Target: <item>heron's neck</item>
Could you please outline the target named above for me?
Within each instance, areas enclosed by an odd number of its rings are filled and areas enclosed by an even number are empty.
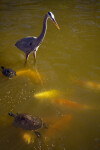
[[[48,14],[46,14],[44,18],[43,24],[43,28],[41,33],[40,36],[36,39],[38,39],[38,44],[42,44],[41,43],[43,40],[46,33],[47,25]]]

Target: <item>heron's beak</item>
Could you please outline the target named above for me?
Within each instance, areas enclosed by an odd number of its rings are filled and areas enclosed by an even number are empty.
[[[57,20],[52,19],[57,28],[60,29],[56,21]]]

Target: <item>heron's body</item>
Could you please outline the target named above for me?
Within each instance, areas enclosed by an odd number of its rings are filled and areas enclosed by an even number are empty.
[[[47,27],[47,22],[48,18],[51,18],[58,28],[59,28],[59,27],[56,22],[54,16],[51,12],[49,12],[45,15],[43,23],[43,28],[41,34],[37,37],[27,37],[23,38],[16,42],[15,46],[24,52],[26,56],[26,62],[27,60],[27,59],[30,53],[33,52],[34,57],[36,60],[36,51],[37,51],[45,36]]]
[[[36,39],[35,37],[26,37],[24,38],[23,38],[17,42],[16,42],[15,46],[19,48],[21,50],[26,54],[27,54],[33,51],[33,46],[35,51],[37,46],[33,43],[35,43]]]

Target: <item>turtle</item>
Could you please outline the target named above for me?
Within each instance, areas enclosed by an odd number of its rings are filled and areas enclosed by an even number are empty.
[[[33,116],[29,114],[17,113],[16,115],[11,112],[8,113],[8,114],[13,117],[15,118],[13,124],[15,127],[19,127],[24,129],[27,130],[33,130],[37,136],[37,137],[41,137],[40,133],[36,130],[40,129],[42,127],[47,128],[46,124],[43,122],[41,118]]]
[[[6,68],[3,66],[1,66],[2,71],[0,72],[4,73],[2,74],[9,78],[13,78],[11,77],[16,76],[16,72],[14,70],[7,68]]]

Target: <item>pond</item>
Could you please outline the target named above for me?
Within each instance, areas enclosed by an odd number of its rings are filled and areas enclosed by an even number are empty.
[[[29,150],[82,150],[100,150],[100,39],[100,1],[98,0],[58,0],[52,1],[46,0],[0,0],[0,66],[13,69],[17,75],[10,79],[6,77],[0,71],[0,149],[5,150]],[[29,36],[39,36],[42,30],[44,16],[48,11],[52,11],[61,30],[58,30],[52,21],[48,18],[46,35],[37,52],[37,58],[36,67],[34,64],[34,59],[33,54],[30,54],[26,66],[25,63],[25,54],[15,46],[15,43],[22,38]],[[47,124],[47,129],[43,128],[39,129],[41,136],[39,139],[34,133],[35,132],[14,127],[13,124],[14,119],[8,115],[9,112],[30,114],[41,118]]]

